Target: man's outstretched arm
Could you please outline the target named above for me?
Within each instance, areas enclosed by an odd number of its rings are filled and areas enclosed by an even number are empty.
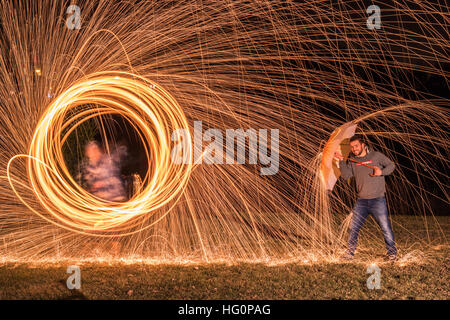
[[[343,179],[348,179],[352,177],[353,177],[353,170],[351,164],[347,163],[345,160],[341,160],[340,162],[339,160],[339,168]]]
[[[344,159],[344,158],[340,153],[339,151],[336,151],[334,155],[334,157],[338,159],[339,161],[339,168],[343,179],[348,179],[352,177],[353,177],[353,170],[351,164],[347,163]]]

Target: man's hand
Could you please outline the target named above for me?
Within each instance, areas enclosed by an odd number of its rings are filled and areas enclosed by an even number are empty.
[[[382,174],[382,170],[380,168],[376,167],[374,169],[374,173],[372,174],[369,175],[371,176],[381,176]]]
[[[341,161],[345,159],[344,158],[340,152],[338,151],[337,151],[334,153],[334,157]]]

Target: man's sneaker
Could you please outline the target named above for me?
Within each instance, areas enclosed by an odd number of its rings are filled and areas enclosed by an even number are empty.
[[[349,252],[346,252],[342,257],[343,260],[350,261],[354,259],[354,255]]]
[[[397,261],[397,255],[393,254],[389,254],[386,259],[388,262],[393,262]]]

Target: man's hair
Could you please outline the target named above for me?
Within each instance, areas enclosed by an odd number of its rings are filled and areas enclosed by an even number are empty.
[[[103,148],[100,142],[96,140],[92,140],[88,142],[85,147],[86,149],[91,147],[95,147],[94,146],[100,149],[101,150],[103,150]]]
[[[363,143],[367,145],[367,143],[365,139],[362,135],[356,134],[352,136],[349,141],[350,142],[358,140],[361,143]]]

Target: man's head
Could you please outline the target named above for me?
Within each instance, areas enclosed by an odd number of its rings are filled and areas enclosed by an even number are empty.
[[[359,135],[355,135],[350,138],[350,144],[351,150],[355,156],[365,156],[366,150],[366,145],[365,141],[363,137]]]
[[[98,142],[94,141],[92,141],[88,143],[85,148],[85,154],[89,161],[90,162],[94,164],[96,164],[101,158],[103,154],[103,152]]]

